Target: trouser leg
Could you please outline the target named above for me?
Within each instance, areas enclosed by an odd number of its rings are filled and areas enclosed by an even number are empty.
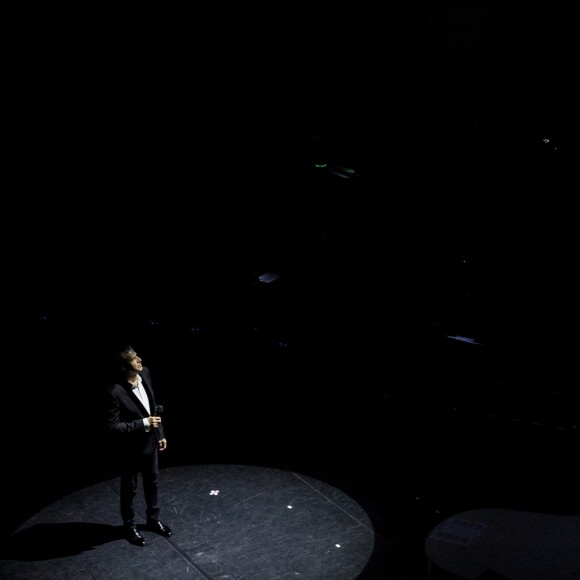
[[[152,455],[147,458],[146,463],[142,472],[144,492],[146,503],[146,516],[148,521],[153,521],[157,520],[159,515],[158,494],[158,455],[156,451]]]
[[[121,516],[125,527],[135,527],[135,517],[134,500],[136,495],[138,483],[138,471],[122,471],[121,478],[120,503]]]

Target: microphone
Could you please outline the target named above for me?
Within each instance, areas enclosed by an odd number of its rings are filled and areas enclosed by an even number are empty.
[[[159,417],[162,412],[163,414],[164,409],[163,405],[155,405],[155,415]],[[157,442],[159,442],[160,438],[159,433],[159,428],[155,429],[154,430],[154,435]]]

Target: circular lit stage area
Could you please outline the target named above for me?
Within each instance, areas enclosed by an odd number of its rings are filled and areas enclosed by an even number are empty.
[[[272,580],[287,578],[347,580],[372,572],[372,559],[376,539],[370,519],[360,505],[342,491],[314,478],[285,470],[259,466],[218,464],[169,467],[161,470],[160,503],[162,507],[161,520],[172,528],[172,537],[164,538],[146,530],[141,482],[137,498],[137,511],[142,518],[141,530],[146,540],[144,548],[132,545],[124,538],[119,513],[118,479],[106,480],[69,494],[47,506],[26,521],[3,543],[1,577],[13,580],[44,580],[48,578],[103,579],[183,578],[221,580],[237,579]]]

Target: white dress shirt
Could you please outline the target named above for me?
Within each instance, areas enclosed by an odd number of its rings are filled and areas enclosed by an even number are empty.
[[[146,409],[149,414],[151,414],[151,412],[148,398],[143,385],[142,380],[140,375],[137,375],[137,384],[132,384],[133,391],[142,403]],[[151,428],[148,420],[146,417],[143,421],[147,431]]]

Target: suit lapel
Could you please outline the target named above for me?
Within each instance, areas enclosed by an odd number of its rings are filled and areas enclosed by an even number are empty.
[[[143,417],[147,417],[149,414],[147,410],[142,403],[138,397],[135,393],[130,383],[125,384],[125,390],[128,396],[131,400],[138,408],[142,412]]]

